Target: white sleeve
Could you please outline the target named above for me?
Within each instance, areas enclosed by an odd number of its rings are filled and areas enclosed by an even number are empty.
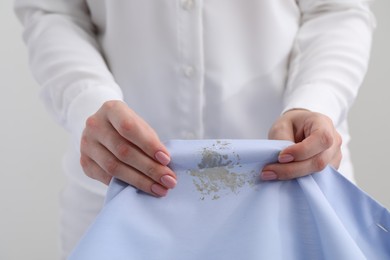
[[[375,23],[374,18],[368,7],[368,2],[363,0],[298,0],[301,13],[301,26],[298,32],[291,59],[287,84],[284,100],[285,104],[283,112],[295,108],[303,108],[313,111],[322,113],[330,117],[336,125],[346,119],[347,113],[356,96],[367,69],[370,52],[372,33]]]
[[[30,65],[33,75],[42,87],[42,95],[45,105],[58,122],[73,134],[77,141],[79,141],[87,117],[95,112],[107,100],[122,100],[122,93],[119,87],[115,82],[103,58],[95,37],[95,29],[91,21],[86,4],[84,0],[15,0],[15,11],[24,27],[24,39],[27,45],[30,59]]]

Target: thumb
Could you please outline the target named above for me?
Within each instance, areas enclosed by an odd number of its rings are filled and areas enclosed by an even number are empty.
[[[290,141],[295,142],[294,133],[294,128],[292,123],[285,120],[279,120],[272,126],[269,132],[269,139],[272,140],[286,140]],[[294,160],[294,157],[290,154],[284,149],[279,153],[278,160],[281,163],[286,163],[290,162]],[[287,147],[288,148],[292,146]]]
[[[281,119],[276,122],[273,125],[269,131],[268,136],[269,140],[286,140],[294,142],[295,141],[294,134],[294,130],[292,122],[290,122],[286,120]]]

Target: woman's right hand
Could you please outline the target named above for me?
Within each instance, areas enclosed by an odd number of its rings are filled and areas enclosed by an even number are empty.
[[[80,147],[81,153],[80,162],[83,169],[87,176],[100,181],[108,185],[113,176],[147,193],[158,197],[165,196],[169,189],[175,188],[176,182],[176,174],[167,166],[170,160],[169,152],[161,142],[154,130],[122,101],[108,101],[94,114],[87,119],[85,128],[83,132]]]

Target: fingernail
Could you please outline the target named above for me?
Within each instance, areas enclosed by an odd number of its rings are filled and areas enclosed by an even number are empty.
[[[168,190],[163,187],[162,186],[157,184],[153,184],[151,187],[152,192],[156,194],[157,195],[162,197],[167,195],[168,191]]]
[[[175,187],[177,183],[176,179],[169,175],[166,175],[162,176],[160,180],[161,180],[161,183],[165,185],[167,188],[171,189]]]
[[[290,154],[281,154],[280,156],[279,154],[278,161],[281,163],[286,163],[294,161],[294,157]]]
[[[155,155],[155,157],[159,163],[160,161],[160,163],[165,166],[169,164],[170,160],[170,157],[168,155],[161,151],[158,151]]]
[[[261,174],[261,179],[265,181],[276,180],[278,178],[276,174],[274,173],[276,172],[270,171],[263,171]]]

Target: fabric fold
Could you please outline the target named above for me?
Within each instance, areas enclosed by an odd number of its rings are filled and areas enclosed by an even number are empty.
[[[255,140],[204,140],[190,141],[174,140],[166,143],[172,158],[170,166],[177,174],[178,184],[165,198],[154,198],[114,178],[110,186],[103,209],[73,252],[69,259],[157,259],[162,260],[189,259],[371,259],[390,259],[389,212],[332,168],[328,167],[322,171],[308,176],[289,181],[264,182],[259,179],[259,173],[264,165],[277,161],[278,152],[292,143],[285,141]]]

